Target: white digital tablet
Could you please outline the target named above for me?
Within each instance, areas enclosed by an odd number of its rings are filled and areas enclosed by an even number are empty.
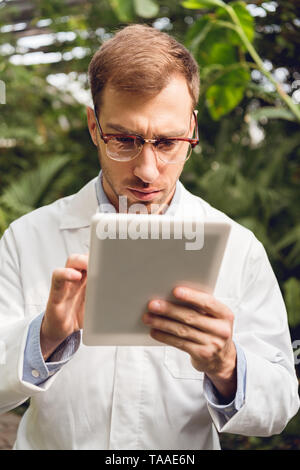
[[[197,288],[209,293],[213,293],[230,231],[230,223],[208,222],[204,223],[187,218],[176,218],[164,215],[120,214],[98,214],[93,217],[91,227],[83,335],[83,344],[91,346],[161,346],[161,344],[150,337],[149,328],[142,321],[142,316],[149,301],[155,298],[162,298],[174,301],[172,291],[175,286],[180,284]]]

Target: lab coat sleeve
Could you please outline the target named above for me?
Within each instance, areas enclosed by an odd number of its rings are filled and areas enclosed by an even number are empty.
[[[220,419],[217,412],[208,405],[209,411],[218,431],[244,435],[267,436],[281,433],[289,421],[297,412],[299,407],[298,382],[295,371],[293,353],[287,319],[286,311],[281,292],[263,246],[254,237],[251,245],[244,268],[241,283],[241,297],[235,313],[234,338],[239,344],[245,353],[247,365],[245,401],[239,411],[225,424]]]
[[[45,362],[42,354],[40,342],[40,330],[44,314],[44,312],[31,321],[28,332],[25,348],[23,364],[23,380],[35,385],[41,385],[52,376],[61,369],[61,367],[69,361],[80,345],[81,337],[81,331],[76,331],[69,336],[62,342]]]
[[[59,372],[45,382],[45,385],[36,386],[22,380],[23,370],[23,361],[27,335],[29,325],[34,317],[25,314],[25,308],[23,295],[22,282],[19,274],[20,270],[18,253],[12,229],[8,228],[0,241],[0,348],[1,352],[0,363],[0,413],[3,413],[18,406],[31,396],[38,393],[42,393],[50,387],[52,382]]]

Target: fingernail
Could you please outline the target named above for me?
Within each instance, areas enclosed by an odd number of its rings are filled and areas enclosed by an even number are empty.
[[[150,309],[154,309],[159,310],[161,307],[161,302],[158,300],[153,300],[155,301],[151,301],[149,305]]]
[[[183,297],[186,295],[186,291],[185,289],[181,287],[177,287],[174,291],[174,293],[176,296]]]

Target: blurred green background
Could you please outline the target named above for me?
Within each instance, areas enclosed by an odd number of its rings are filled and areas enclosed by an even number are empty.
[[[201,94],[198,107],[200,144],[187,164],[181,179],[187,188],[253,231],[266,248],[286,302],[298,377],[300,356],[300,96],[299,46],[300,42],[300,0],[280,1],[223,2],[219,0],[193,0],[183,2],[164,0],[0,0],[0,236],[12,220],[38,207],[75,192],[99,172],[96,151],[90,140],[86,121],[85,104],[91,104],[87,75],[88,65],[96,49],[120,27],[132,23],[146,23],[174,36],[191,50],[200,65],[201,81]],[[298,413],[281,435],[265,438],[220,434],[222,449],[300,449],[300,419]],[[22,414],[25,405],[15,411]]]

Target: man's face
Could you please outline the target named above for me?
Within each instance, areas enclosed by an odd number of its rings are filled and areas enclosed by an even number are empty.
[[[179,137],[192,137],[195,122],[192,116],[192,100],[185,79],[180,76],[174,76],[166,87],[157,95],[151,98],[139,97],[129,93],[119,92],[109,86],[105,88],[102,99],[102,105],[98,112],[98,116],[103,132],[113,134],[136,134],[146,138],[153,139],[158,136]],[[165,204],[169,204],[175,192],[175,186],[184,166],[184,162],[169,164],[159,160],[151,144],[146,143],[138,156],[131,161],[121,162],[110,159],[106,153],[106,145],[100,137],[97,128],[92,109],[87,108],[89,130],[94,143],[97,147],[103,178],[103,188],[110,202],[119,210],[119,196],[126,196],[128,209],[132,204],[142,204],[146,207],[148,212],[158,212],[162,209],[157,210],[158,204],[161,208]]]

